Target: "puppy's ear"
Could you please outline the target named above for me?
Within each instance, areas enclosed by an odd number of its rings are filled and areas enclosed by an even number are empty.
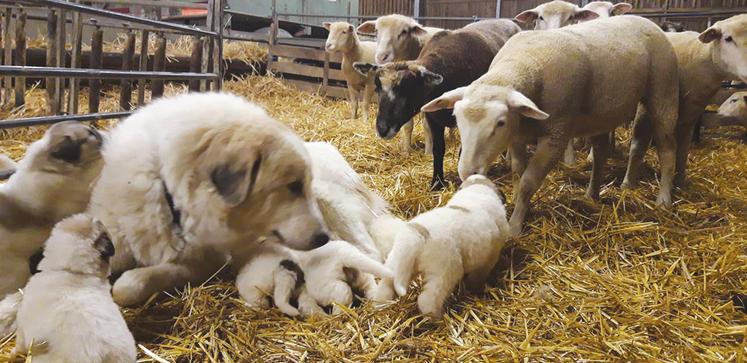
[[[74,163],[80,160],[81,152],[81,145],[77,142],[73,140],[70,136],[65,136],[62,140],[52,146],[50,154],[53,158],[61,160],[70,163]]]
[[[94,247],[99,253],[102,260],[107,261],[115,254],[115,248],[108,233],[104,231],[100,233],[94,242]]]
[[[235,207],[242,203],[251,192],[254,186],[262,165],[262,155],[259,154],[252,165],[251,170],[243,168],[234,168],[229,164],[225,164],[217,167],[211,172],[210,177],[212,184],[215,186],[218,193],[230,207]]]
[[[29,259],[29,270],[32,275],[33,275],[39,272],[38,266],[44,256],[44,252],[43,248],[39,248]]]

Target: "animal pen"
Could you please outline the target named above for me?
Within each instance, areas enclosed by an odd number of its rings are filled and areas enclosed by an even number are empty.
[[[743,181],[747,179],[747,150],[740,127],[706,131],[704,141],[691,152],[690,185],[677,193],[674,212],[655,208],[656,167],[646,167],[643,186],[632,190],[619,188],[627,161],[619,155],[611,159],[598,203],[583,197],[589,162],[559,167],[550,174],[537,195],[524,234],[507,244],[484,295],[460,290],[450,300],[442,321],[417,315],[416,292],[381,307],[365,300],[335,316],[289,318],[276,311],[247,309],[234,287],[232,272],[227,267],[203,283],[159,294],[137,308],[122,309],[138,344],[138,362],[282,362],[459,361],[559,362],[563,361],[744,362],[747,355],[747,316],[731,300],[735,293],[747,291],[747,195]],[[39,138],[47,124],[66,120],[97,121],[104,130],[151,100],[181,92],[219,90],[237,94],[258,104],[308,141],[326,141],[335,145],[368,185],[387,201],[396,215],[405,219],[446,203],[458,187],[453,183],[440,193],[424,188],[431,177],[430,157],[424,154],[424,132],[418,116],[414,137],[415,149],[408,155],[402,154],[397,143],[377,138],[371,120],[349,119],[339,55],[325,52],[321,37],[279,38],[285,19],[300,15],[276,10],[267,18],[270,34],[249,33],[230,27],[233,20],[246,14],[229,8],[225,0],[198,3],[140,0],[101,0],[70,2],[59,0],[2,0],[2,37],[0,151],[20,160],[29,143]],[[361,1],[358,14],[318,15],[312,27],[326,20],[363,21],[395,11],[414,16],[425,24],[455,27],[500,14],[505,18],[543,2],[522,0],[482,1],[481,13],[455,9],[473,1]],[[126,3],[151,9],[165,7],[198,9],[206,14],[203,28],[115,12],[84,4]],[[734,0],[730,9],[699,8],[687,11],[648,10],[642,13],[656,21],[689,19],[702,28],[709,23],[747,10],[744,0]],[[497,162],[487,174],[510,198],[513,186],[508,163]],[[457,181],[458,137],[449,139],[444,165],[447,180]],[[8,361],[15,341],[13,336],[0,337],[0,361]],[[25,37],[31,20],[43,23],[43,41]],[[637,1],[636,8],[664,4],[687,4],[681,1]],[[618,131],[618,143],[628,144],[630,131]],[[249,52],[230,53],[236,45],[252,47]],[[653,151],[646,155],[647,165],[656,165]],[[117,33],[116,41],[106,42],[106,32]]]

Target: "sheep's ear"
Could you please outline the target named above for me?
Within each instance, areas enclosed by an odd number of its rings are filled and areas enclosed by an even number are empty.
[[[722,37],[722,31],[714,26],[712,26],[700,34],[698,38],[702,43],[709,43]]]
[[[535,9],[533,9],[527,10],[519,14],[514,17],[515,20],[521,23],[528,23],[537,19],[539,15]]]
[[[610,11],[610,15],[613,16],[622,15],[627,13],[632,10],[633,6],[630,4],[625,2],[621,2],[614,5]]]
[[[538,108],[535,103],[521,93],[514,90],[510,95],[508,99],[508,107],[515,109],[523,116],[539,120],[546,120],[550,115],[546,113]]]
[[[325,29],[329,31],[332,24],[331,22],[325,22],[322,24]]]
[[[427,34],[427,32],[423,26],[419,24],[415,23],[410,29],[410,34],[411,34],[418,37],[423,36]]]
[[[573,17],[577,22],[582,22],[591,20],[595,19],[599,17],[599,14],[596,13],[590,10],[579,8],[581,9],[577,9]]]
[[[435,86],[441,84],[443,81],[443,77],[440,75],[430,71],[424,67],[421,67],[420,72],[421,76],[425,79],[424,80],[425,85],[430,86]]]
[[[250,195],[258,177],[261,168],[262,158],[260,153],[253,163],[250,171],[245,168],[238,168],[229,164],[224,164],[217,167],[210,172],[210,179],[219,194],[229,207],[234,207],[239,205]]]
[[[369,72],[374,71],[380,68],[381,66],[376,64],[359,62],[354,62],[353,65],[357,72],[365,76],[369,74]]]
[[[376,32],[376,21],[374,20],[369,20],[359,25],[357,29],[357,32],[367,34],[375,34]]]
[[[463,98],[466,88],[465,86],[447,92],[443,94],[439,97],[429,102],[420,108],[422,112],[432,112],[444,109],[452,109],[455,103]]]

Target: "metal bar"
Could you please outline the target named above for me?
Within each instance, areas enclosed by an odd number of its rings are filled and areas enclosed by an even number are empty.
[[[189,72],[152,72],[130,71],[76,68],[33,67],[0,66],[0,76],[50,77],[73,77],[83,79],[138,79],[143,78],[150,79],[173,80],[198,80],[205,79],[212,80],[218,77],[214,74],[205,74]]]
[[[103,31],[97,27],[92,34],[91,50],[89,64],[90,69],[98,69],[102,68],[103,60],[102,54],[103,46]],[[98,78],[94,78],[89,81],[89,112],[95,113],[99,111],[100,99],[100,92],[101,82]]]
[[[71,61],[70,68],[76,68],[80,67],[81,59],[82,37],[82,17],[80,13],[74,11],[73,16],[72,44]],[[69,113],[74,114],[78,112],[79,106],[79,79],[71,79],[69,95],[69,100],[68,107]]]
[[[135,34],[131,29],[127,34],[124,50],[122,54],[122,71],[128,72],[132,70],[134,54],[135,52]],[[120,110],[127,110],[131,109],[132,85],[132,81],[129,79],[122,79],[120,86]]]
[[[155,44],[156,44],[156,49],[154,57],[153,66],[153,71],[161,72],[165,69],[166,55],[166,39],[163,33],[159,33],[157,36]],[[162,96],[164,91],[164,84],[163,80],[154,80],[152,83],[151,96],[151,100]]]
[[[413,17],[416,18],[420,17],[420,0],[414,0],[413,9]]]
[[[203,39],[202,59],[200,71],[202,73],[208,73],[212,67],[213,43],[212,39],[207,38]],[[206,26],[209,31],[215,31],[216,27],[214,15],[215,0],[208,0],[208,13],[206,17]],[[209,81],[200,81],[200,91],[208,91],[210,87]]]
[[[133,111],[125,111],[121,112],[97,113],[78,115],[66,115],[46,116],[16,119],[0,121],[0,129],[7,129],[11,128],[35,126],[39,125],[52,124],[65,121],[94,121],[106,119],[112,119],[125,117],[130,115]]]
[[[66,43],[66,15],[64,10],[60,9],[58,12],[58,17],[55,43],[56,43],[55,67],[64,68],[66,64],[66,53],[65,49]],[[65,80],[57,77],[54,81],[54,93],[55,105],[56,107],[53,113],[59,113],[63,111],[64,107],[63,103],[64,87]]]
[[[16,40],[15,49],[15,57],[14,64],[20,66],[26,66],[26,33],[25,29],[26,19],[26,14],[23,8],[20,8],[17,14],[15,25],[15,36]],[[23,106],[25,103],[25,77],[15,77],[15,107]]]
[[[190,72],[199,72],[202,62],[203,52],[203,38],[199,37],[194,37],[192,45],[192,49],[190,61]],[[189,82],[189,91],[200,91],[200,84],[199,80],[194,80]]]
[[[496,0],[496,18],[500,18],[501,16],[501,12],[502,0]]]
[[[141,34],[140,54],[139,65],[139,71],[147,71],[148,59],[149,38],[150,34],[148,30],[144,30]],[[138,83],[138,98],[137,102],[138,106],[143,106],[145,99],[145,93],[146,79],[140,79]]]
[[[169,8],[192,8],[207,9],[207,4],[185,2],[164,0],[155,1],[151,0],[87,0],[87,2],[95,3],[110,4],[119,4],[136,5],[156,7]]]
[[[56,56],[57,56],[55,39],[56,39],[57,30],[58,12],[50,9],[48,14],[47,23],[47,38],[46,61],[46,67],[54,67],[56,64]],[[47,112],[52,113],[56,113],[57,107],[54,96],[55,80],[54,78],[46,78],[45,83]]]
[[[197,35],[201,35],[213,37],[218,36],[214,32],[206,31],[200,29],[157,20],[148,19],[126,14],[91,7],[67,2],[60,0],[0,0],[0,3],[7,4],[14,6],[20,3],[36,6],[46,6],[66,10],[78,11],[78,12],[110,18],[127,22],[167,29],[176,30],[186,34]]]
[[[6,9],[3,21],[4,37],[3,41],[4,51],[4,59],[3,63],[6,65],[12,65],[12,34],[11,26],[12,14],[12,9]],[[12,77],[5,77],[3,81],[4,83],[4,89],[2,97],[2,104],[7,107],[10,103],[12,81]]]
[[[218,76],[213,85],[213,91],[219,91],[222,87],[222,82],[224,70],[223,53],[223,32],[224,28],[223,19],[223,0],[214,0],[214,28],[213,30],[217,32],[218,38],[213,43],[213,50],[212,54],[213,62],[213,72]]]

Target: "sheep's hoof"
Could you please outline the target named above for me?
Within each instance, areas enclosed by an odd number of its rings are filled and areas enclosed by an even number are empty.
[[[442,178],[437,177],[432,179],[430,187],[431,191],[438,191],[443,189],[446,188],[447,184]]]
[[[638,180],[634,180],[633,178],[629,178],[627,176],[621,184],[621,188],[624,189],[634,189],[638,184]]]
[[[671,209],[672,205],[671,195],[659,195],[657,199],[657,207],[659,207],[665,209]]]
[[[682,174],[677,174],[679,175],[675,176],[674,182],[674,186],[681,189],[686,188],[689,184],[689,182],[686,176]]]

